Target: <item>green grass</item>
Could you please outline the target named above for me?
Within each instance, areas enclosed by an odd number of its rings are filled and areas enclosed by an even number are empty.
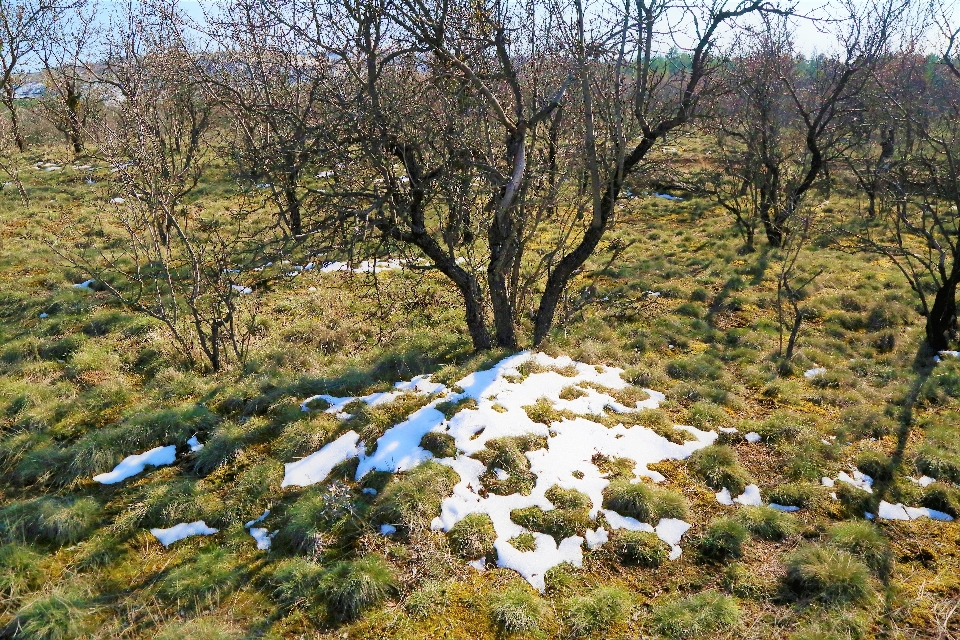
[[[701,556],[710,561],[721,561],[733,558],[740,558],[743,554],[743,545],[748,540],[750,532],[738,518],[730,517],[721,517],[713,520],[697,543],[697,549]]]
[[[688,597],[669,599],[657,604],[654,608],[651,621],[654,628],[660,633],[670,638],[686,638],[702,636],[734,625],[740,617],[740,611],[734,599],[715,591],[708,590]]]
[[[868,596],[871,591],[870,572],[866,565],[848,552],[842,549],[812,544],[808,544],[799,548],[787,556],[786,561],[787,571],[785,579],[786,586],[799,597],[820,601],[827,604],[837,604],[860,600]]]
[[[675,518],[682,519],[686,517],[689,507],[683,496],[672,490],[658,487],[642,482],[634,483],[624,480],[618,480],[611,483],[604,491],[603,507],[644,522],[656,523],[662,518]]]
[[[540,597],[533,592],[528,585],[519,584],[507,587],[503,592],[491,594],[489,607],[490,619],[497,629],[507,634],[536,631],[540,628],[547,611],[545,604]]]
[[[451,549],[454,553],[463,558],[471,560],[483,557],[494,559],[496,552],[493,546],[496,536],[492,521],[489,515],[476,513],[467,515],[453,526],[447,533]]]
[[[630,593],[622,588],[614,587],[598,587],[586,595],[569,597],[561,605],[563,623],[570,637],[582,637],[601,630],[609,632],[611,627],[624,621],[630,608],[632,598]]]
[[[745,468],[739,463],[735,450],[727,445],[711,445],[694,452],[687,461],[688,467],[710,487],[718,491],[727,487],[733,496],[741,494],[747,485],[753,483],[753,479]]]
[[[459,480],[459,476],[449,467],[432,462],[428,462],[401,475],[398,481],[389,484],[379,496],[372,513],[378,521],[402,526],[412,530],[427,528],[434,517],[439,515],[441,499],[450,493],[453,487]]]
[[[80,595],[68,590],[56,588],[51,591],[40,595],[23,606],[16,614],[16,621],[12,637],[18,640],[65,640],[80,637],[82,632],[82,621],[86,603]]]
[[[338,563],[325,572],[321,584],[331,617],[341,620],[354,620],[365,611],[378,605],[397,590],[397,577],[392,567],[382,558],[376,555],[369,555],[357,560]]]
[[[653,533],[621,529],[615,531],[611,534],[608,544],[618,560],[623,564],[644,567],[657,567],[667,560],[669,553],[669,547]]]
[[[775,541],[780,541],[796,532],[797,526],[794,516],[776,509],[766,506],[747,506],[739,509],[735,517],[749,532],[764,540]]]

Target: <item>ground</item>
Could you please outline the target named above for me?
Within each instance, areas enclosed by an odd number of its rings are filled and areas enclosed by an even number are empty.
[[[648,464],[662,482],[641,479],[632,461],[604,455],[591,462],[619,492],[637,485],[650,490],[640,498],[597,493],[597,501],[642,505],[650,525],[672,509],[685,509],[681,557],[665,559],[669,548],[652,535],[608,527],[610,540],[594,549],[582,545],[582,567],[562,565],[545,575],[541,591],[490,555],[482,573],[457,554],[488,553],[489,526],[481,518],[455,535],[432,525],[462,476],[430,460],[392,474],[382,466],[358,478],[357,468],[378,438],[432,402],[438,425],[478,411],[522,410],[543,432],[481,448],[471,459],[484,468],[483,491],[538,495],[533,453],[575,416],[563,413],[564,402],[617,390],[580,387],[539,405],[540,392],[514,405],[410,390],[379,404],[346,403],[342,419],[321,398],[303,411],[300,403],[316,395],[362,398],[423,374],[448,388],[514,354],[472,354],[455,294],[434,271],[394,269],[378,277],[314,269],[250,294],[261,328],[247,362],[214,375],[189,368],[159,325],[117,305],[106,292],[72,287],[89,276],[65,265],[40,235],[64,209],[91,216],[110,206],[109,171],[83,172],[51,150],[27,160],[55,162],[61,171],[23,170],[30,206],[8,187],[0,191],[0,343],[0,539],[0,635],[30,638],[451,637],[743,637],[750,638],[947,637],[958,632],[958,525],[951,521],[874,519],[881,501],[958,515],[960,454],[953,432],[960,405],[960,358],[927,353],[913,295],[898,272],[883,260],[846,250],[834,228],[855,214],[859,203],[836,188],[825,205],[820,233],[800,260],[803,271],[825,270],[808,289],[797,355],[788,363],[779,358],[775,291],[779,254],[763,245],[745,254],[730,221],[706,200],[637,196],[626,199],[609,243],[578,279],[542,355],[613,371],[625,389],[649,389],[666,395],[657,409],[593,415],[605,428],[648,431],[664,442],[691,442],[673,425],[688,425],[718,438],[707,454]],[[510,545],[527,550],[556,531],[557,542],[597,526],[577,496],[561,517],[531,511]],[[344,454],[319,483],[283,486],[286,466],[321,450],[350,430],[365,444],[359,461]],[[151,467],[111,485],[93,481],[129,456],[175,444],[174,464]],[[793,513],[718,502],[717,492],[756,483],[763,503],[799,506]],[[216,532],[162,545],[150,530],[199,521]],[[835,479],[856,470],[873,478],[872,493]],[[514,381],[563,374],[563,360],[556,370],[519,367]],[[427,447],[442,459],[470,439],[459,444],[437,437]],[[247,529],[275,535],[263,551]],[[222,198],[222,189],[210,187],[202,197]],[[615,398],[633,407],[644,395]],[[609,265],[615,245],[630,245]]]

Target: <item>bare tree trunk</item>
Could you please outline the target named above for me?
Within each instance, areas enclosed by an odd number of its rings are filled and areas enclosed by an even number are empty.
[[[927,342],[936,351],[942,351],[948,348],[949,338],[957,329],[957,315],[956,292],[960,274],[956,274],[951,279],[947,280],[937,292],[932,306],[926,320],[925,331]]]
[[[9,111],[11,119],[11,127],[15,143],[19,151],[22,152],[25,150],[25,142],[21,130],[14,97],[14,92],[12,84],[8,84],[4,95],[3,102]]]

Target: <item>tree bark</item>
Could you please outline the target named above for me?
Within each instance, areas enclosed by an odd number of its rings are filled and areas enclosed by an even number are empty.
[[[8,83],[3,100],[4,104],[9,110],[11,118],[11,127],[15,143],[19,151],[22,152],[25,150],[25,141],[22,134],[16,108],[12,84]]]
[[[956,293],[959,277],[950,278],[938,291],[926,320],[925,331],[928,344],[937,352],[948,349],[949,336],[955,332],[957,327],[957,314]]]

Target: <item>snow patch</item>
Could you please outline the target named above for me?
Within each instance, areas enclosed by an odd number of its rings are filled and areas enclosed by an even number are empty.
[[[943,512],[923,507],[906,507],[902,503],[892,504],[882,500],[880,501],[877,515],[880,519],[895,520],[914,520],[925,517],[941,521],[952,521],[953,517]]]
[[[727,506],[732,506],[734,503],[732,498],[731,493],[728,488],[724,488],[720,491],[715,494],[716,499],[719,504]]]
[[[190,452],[196,452],[202,450],[204,447],[204,445],[200,443],[194,434],[190,439],[188,439],[186,443],[190,448]]]
[[[360,454],[364,448],[359,441],[359,435],[352,430],[345,433],[313,454],[296,462],[285,464],[285,472],[281,487],[292,486],[308,486],[324,480],[336,465]]]
[[[926,487],[937,481],[934,478],[924,475],[919,478],[907,477],[907,479],[922,487]]]
[[[181,523],[169,528],[164,529],[160,528],[153,528],[149,531],[166,547],[176,542],[185,538],[197,535],[211,535],[217,533],[218,529],[207,526],[203,520],[187,523]]]
[[[744,440],[750,443],[757,443],[762,439],[759,433],[754,432],[750,432],[744,435]]]
[[[809,379],[811,379],[820,375],[826,373],[827,369],[824,367],[816,367],[805,371],[804,376]]]
[[[733,501],[745,506],[760,506],[762,503],[760,492],[758,486],[754,484],[746,485],[744,492],[739,496],[733,499]]]
[[[774,509],[785,512],[792,512],[799,511],[799,507],[792,505],[782,505],[775,503],[769,503],[768,506]]]
[[[103,484],[115,484],[142,472],[147,465],[156,466],[164,466],[174,463],[176,456],[176,445],[169,445],[155,448],[143,453],[129,456],[123,459],[112,471],[94,476],[93,481]]]
[[[97,281],[94,279],[88,279],[86,281],[72,285],[73,288],[80,289],[88,291],[93,291],[91,285]]]
[[[838,481],[847,483],[860,489],[868,493],[873,493],[872,489],[873,479],[856,469],[853,469],[852,476],[842,471],[838,475],[837,479]]]

